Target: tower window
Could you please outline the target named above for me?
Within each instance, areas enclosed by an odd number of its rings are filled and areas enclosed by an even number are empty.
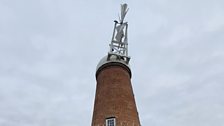
[[[107,118],[106,121],[106,126],[116,126],[116,121],[115,117],[110,117],[112,118]]]

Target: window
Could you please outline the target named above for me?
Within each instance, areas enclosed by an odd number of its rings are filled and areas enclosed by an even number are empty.
[[[106,126],[116,126],[116,122],[115,117],[110,117],[112,118],[107,118],[106,121]]]

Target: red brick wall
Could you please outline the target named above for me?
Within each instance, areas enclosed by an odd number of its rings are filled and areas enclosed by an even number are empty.
[[[113,66],[107,65],[109,66],[105,67],[97,73],[97,86],[95,98],[94,110],[92,120],[92,126],[105,126],[105,119],[109,117],[116,117],[116,126],[140,126],[140,124],[136,106],[135,102],[132,88],[130,78],[129,72],[125,68],[125,66],[111,65]]]

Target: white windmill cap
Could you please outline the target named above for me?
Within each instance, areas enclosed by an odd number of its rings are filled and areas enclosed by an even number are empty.
[[[96,77],[99,72],[100,71],[107,66],[114,66],[112,65],[120,66],[126,69],[127,69],[128,73],[129,72],[131,78],[131,72],[130,65],[125,61],[121,59],[118,59],[117,56],[113,55],[112,55],[108,61],[108,56],[104,56],[99,62],[96,68]]]

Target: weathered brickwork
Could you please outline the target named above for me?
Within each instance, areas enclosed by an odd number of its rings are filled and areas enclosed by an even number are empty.
[[[140,126],[140,123],[136,106],[132,88],[130,78],[130,74],[125,67],[127,66],[109,65],[106,67],[99,71],[96,77],[97,81],[94,109],[92,121],[92,126],[105,126],[105,119],[109,117],[115,117],[116,119],[116,126]]]

